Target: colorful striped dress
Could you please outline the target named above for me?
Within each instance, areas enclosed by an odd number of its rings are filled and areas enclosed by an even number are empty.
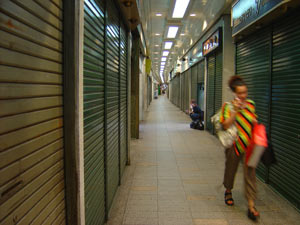
[[[253,100],[247,99],[245,108],[237,112],[236,117],[235,123],[237,127],[238,133],[238,137],[233,146],[236,153],[238,155],[245,152],[251,141],[252,135],[252,131],[254,123],[253,122],[257,117],[255,111],[255,104]],[[229,104],[225,103],[222,108],[220,118],[220,123],[223,123],[226,119],[230,117],[230,109]]]

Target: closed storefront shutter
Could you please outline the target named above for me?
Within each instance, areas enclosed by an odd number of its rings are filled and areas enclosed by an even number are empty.
[[[105,34],[104,7],[98,4],[94,1],[85,1],[84,10],[84,168],[85,190],[85,212],[86,224],[103,224],[105,219],[105,195],[104,152],[104,80],[105,73],[104,68],[104,59],[105,55],[104,51],[105,45],[104,38]]]
[[[215,113],[221,108],[222,104],[222,68],[223,62],[222,58],[223,56],[222,52],[217,52],[216,54],[215,77],[215,92],[214,113]]]
[[[120,114],[119,103],[120,100],[119,95],[119,64],[120,66],[119,55],[120,50],[119,47],[119,15],[116,8],[114,4],[110,3],[107,6],[107,25],[106,30],[107,50],[106,65],[107,63],[106,88],[107,97],[106,101],[107,135],[107,199],[108,209],[110,209],[111,205],[119,183],[119,128],[119,112]]]
[[[197,76],[198,78],[197,95],[197,103],[203,112],[204,110],[205,112],[204,107],[204,85],[205,67],[205,61],[203,60],[199,62],[197,66],[198,70]]]
[[[281,21],[273,26],[273,54],[272,63],[273,67],[272,74],[272,92],[271,115],[271,139],[278,163],[270,168],[269,183],[278,191],[296,206],[300,208],[300,147],[300,63],[300,32],[299,15],[294,15]]]
[[[197,64],[198,66],[198,70],[197,74],[198,78],[198,83],[204,83],[205,66],[205,61],[203,60]]]
[[[185,97],[184,112],[186,112],[189,108],[189,102],[190,88],[190,84],[191,70],[190,68],[187,72],[186,70],[185,79]]]
[[[65,224],[65,197],[64,164],[63,113],[63,65],[62,26],[63,14],[62,1],[18,1],[1,1],[0,6],[0,75],[0,198],[0,224]]]
[[[176,98],[176,105],[179,109],[180,107],[180,92],[181,94],[180,90],[181,86],[180,88],[180,76],[177,76],[176,79],[176,87],[178,88],[176,92],[176,96],[175,94]]]
[[[180,109],[183,110],[184,106],[184,91],[185,85],[184,81],[185,73],[182,73],[180,76]]]
[[[207,115],[206,116],[206,127],[212,134],[213,130],[213,127],[211,122],[210,119],[213,115],[214,114],[215,98],[215,56],[213,55],[209,57],[208,56],[207,63],[207,92],[206,111]]]
[[[239,43],[237,43],[236,50],[236,73],[244,78],[245,81],[248,86],[248,97],[254,101],[256,105],[256,113],[257,113],[259,122],[265,124],[268,129],[268,121],[269,115],[268,116],[269,103],[269,88],[270,66],[270,29],[265,29],[264,31],[260,31],[259,35],[253,35]],[[259,176],[264,179],[266,175],[266,171],[264,166],[260,165],[257,170]]]
[[[197,86],[198,81],[197,77],[198,79],[197,75],[198,76],[197,74],[198,70],[197,72],[198,66],[196,65],[192,67],[191,70],[191,99],[193,99],[197,101],[197,90],[198,86]]]
[[[127,93],[128,91],[127,86],[128,88],[127,63],[127,32],[124,26],[121,26],[120,45],[121,49],[120,50],[120,74],[121,72],[120,81],[120,134],[120,154],[121,174],[123,174],[126,165],[127,159],[127,127],[128,121],[127,123],[127,118],[128,108],[127,110],[128,100]]]

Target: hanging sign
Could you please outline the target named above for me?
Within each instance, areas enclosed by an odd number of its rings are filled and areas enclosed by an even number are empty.
[[[287,1],[285,0],[238,0],[232,5],[231,20],[232,32],[232,36],[234,36],[242,30],[244,29],[273,10],[281,5]]]
[[[146,66],[145,64],[146,68],[146,74],[150,75],[151,69],[151,59],[147,58],[146,61]]]
[[[219,29],[211,35],[205,42],[203,42],[202,46],[202,50],[203,54],[202,55],[204,56],[211,52],[220,46],[220,29]]]

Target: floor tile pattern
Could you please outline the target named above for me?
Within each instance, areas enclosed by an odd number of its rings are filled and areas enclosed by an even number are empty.
[[[140,130],[140,139],[131,141],[131,165],[126,168],[123,178],[112,207],[107,225],[249,225],[253,224],[270,225],[300,225],[300,214],[287,202],[275,193],[265,184],[258,180],[258,193],[257,208],[260,212],[261,216],[258,222],[254,223],[248,219],[246,214],[247,206],[243,193],[243,179],[242,168],[239,168],[236,178],[233,194],[235,201],[235,206],[231,207],[224,205],[222,180],[224,171],[224,151],[216,138],[205,131],[194,130],[189,128],[190,118],[172,104],[164,95],[152,102],[147,112],[146,120],[141,123]]]

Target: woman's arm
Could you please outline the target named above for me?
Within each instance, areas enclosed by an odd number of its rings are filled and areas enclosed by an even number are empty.
[[[232,110],[230,113],[230,117],[225,120],[222,124],[224,130],[226,130],[234,123],[237,112]]]
[[[232,101],[233,109],[230,110],[230,114],[229,118],[228,118],[221,124],[223,125],[223,129],[226,130],[234,123],[236,115],[238,110],[241,109],[242,105],[240,100],[235,99],[235,100]]]

